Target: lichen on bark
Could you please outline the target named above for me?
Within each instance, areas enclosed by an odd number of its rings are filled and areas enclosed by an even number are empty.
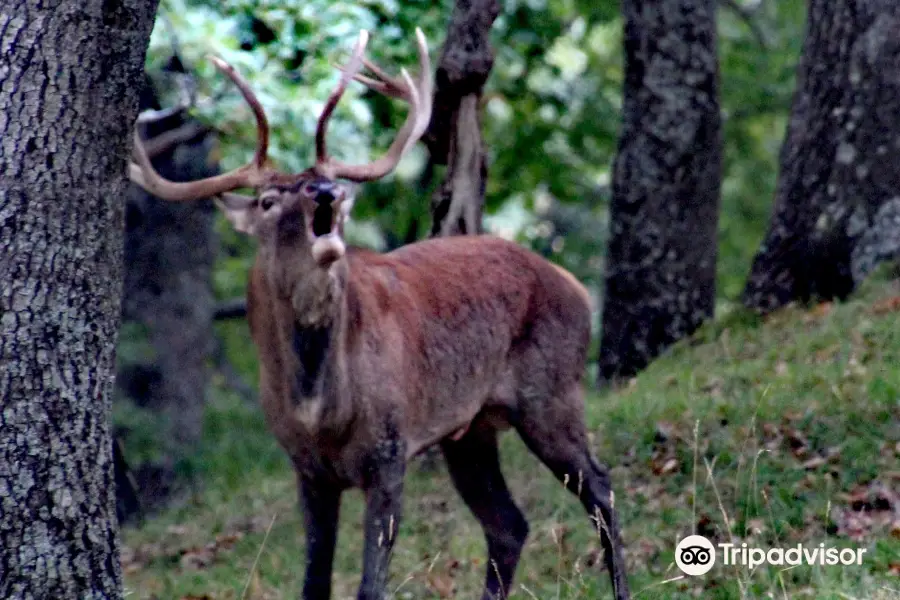
[[[756,256],[744,294],[745,305],[765,313],[796,300],[843,298],[881,261],[898,257],[900,242],[897,238],[897,202],[900,178],[895,159],[900,141],[900,5],[894,0],[810,0],[806,34],[789,125],[780,156],[780,170],[772,219],[766,236]]]
[[[601,385],[636,373],[670,344],[687,335],[713,314],[715,291],[716,235],[721,177],[721,123],[719,109],[714,0],[668,0],[653,3],[625,0],[622,5],[625,18],[625,71],[623,124],[614,171],[598,380]]]

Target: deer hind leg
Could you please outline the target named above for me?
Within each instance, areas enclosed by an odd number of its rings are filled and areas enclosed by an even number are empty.
[[[489,558],[482,600],[505,600],[509,593],[513,578],[528,532],[527,520],[513,501],[500,468],[496,430],[483,426],[479,427],[477,420],[457,442],[451,439],[443,441],[442,448],[451,478],[464,501],[482,526],[486,538]]]
[[[583,398],[580,384],[576,384],[561,398],[547,400],[521,399],[519,417],[514,424],[526,445],[581,502],[587,511],[601,538],[607,566],[617,600],[626,600],[630,597],[623,555],[619,526],[614,504],[608,469],[597,461],[589,447],[583,416]]]

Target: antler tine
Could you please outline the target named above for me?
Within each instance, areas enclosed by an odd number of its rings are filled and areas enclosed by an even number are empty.
[[[376,79],[356,73],[353,77],[354,80],[365,85],[366,87],[383,95],[403,100],[408,100],[407,95],[405,90],[402,85],[402,81],[391,78],[382,78]],[[334,66],[339,70],[344,71],[345,67],[338,65]]]
[[[430,116],[433,92],[433,84],[431,74],[431,65],[428,53],[427,41],[422,30],[417,27],[415,31],[419,56],[419,67],[420,71],[418,80],[420,91],[423,101],[427,99],[429,118],[430,123]]]
[[[353,52],[347,66],[342,69],[343,73],[335,89],[329,97],[317,124],[315,140],[316,152],[316,170],[327,176],[329,165],[331,161],[327,151],[326,139],[327,127],[333,112],[344,93],[350,80],[355,78],[363,64],[363,56],[368,40],[368,34],[367,30],[361,30]]]
[[[403,100],[409,101],[409,91],[402,76],[393,77],[389,75],[375,63],[363,56],[362,61],[364,66],[374,74],[376,79],[356,73],[352,78],[371,89],[387,96]],[[423,85],[430,85],[430,81],[424,81],[422,76],[430,76],[430,64],[428,60],[428,48],[423,34],[418,27],[416,31],[419,56],[419,76],[417,80],[418,89],[423,89]],[[334,66],[341,71],[347,71],[345,67],[338,65]],[[429,87],[429,96],[431,95]]]
[[[370,163],[363,165],[348,165],[328,157],[323,153],[325,160],[318,160],[315,168],[321,175],[333,178],[339,177],[358,182],[369,181],[381,178],[394,169],[408,149],[423,135],[431,118],[433,87],[427,41],[421,29],[417,27],[416,34],[419,57],[419,73],[415,80],[403,68],[399,77],[390,77],[379,67],[367,59],[361,58],[362,62],[371,70],[377,79],[358,75],[359,65],[354,61],[342,68],[343,74],[341,81],[344,85],[351,78],[382,94],[407,101],[410,105],[407,119],[385,155]],[[321,145],[324,149],[324,135]]]
[[[240,75],[234,67],[219,57],[209,55],[208,57],[218,69],[232,81],[239,90],[242,96],[254,114],[257,126],[257,145],[253,161],[257,168],[261,170],[265,167],[267,156],[269,133],[269,127],[264,109],[247,81]]]
[[[220,195],[239,188],[258,186],[264,180],[269,130],[264,110],[248,84],[231,65],[217,57],[209,56],[210,59],[218,69],[230,78],[254,113],[257,125],[257,146],[253,159],[247,164],[232,171],[204,179],[188,182],[173,182],[161,176],[154,168],[136,128],[134,134],[134,146],[133,151],[136,161],[129,164],[129,178],[135,183],[154,195],[170,201],[186,201]]]

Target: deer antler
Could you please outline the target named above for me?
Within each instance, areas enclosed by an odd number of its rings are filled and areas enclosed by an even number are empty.
[[[328,100],[318,123],[316,135],[316,145],[317,157],[314,169],[318,174],[331,179],[342,178],[357,182],[369,181],[381,178],[393,170],[407,151],[423,134],[431,118],[433,87],[426,37],[418,27],[416,33],[419,61],[419,72],[415,81],[404,68],[399,77],[388,76],[381,68],[363,56],[368,37],[367,32],[362,31],[350,60],[346,66],[338,67],[343,73],[337,87]],[[362,165],[348,165],[328,155],[325,139],[328,122],[334,109],[351,79],[358,81],[376,92],[408,102],[410,106],[407,118],[385,155],[370,163]],[[359,71],[364,64],[376,78],[360,75]]]
[[[232,171],[204,179],[188,182],[174,182],[164,178],[154,168],[136,128],[134,134],[134,154],[136,161],[129,164],[129,176],[132,181],[158,197],[173,201],[185,201],[221,195],[236,189],[259,186],[265,180],[266,172],[265,163],[267,155],[269,129],[264,110],[246,80],[229,64],[218,57],[210,56],[209,58],[219,70],[230,78],[254,113],[257,124],[257,146],[253,159],[247,164]]]
[[[375,64],[363,56],[368,40],[368,32],[362,30],[347,66],[340,67],[343,74],[337,86],[330,96],[318,121],[315,140],[317,159],[312,170],[319,175],[332,179],[342,178],[357,182],[376,180],[392,171],[406,152],[423,134],[431,118],[433,87],[426,39],[420,28],[416,32],[419,60],[419,73],[414,80],[404,68],[398,77],[391,77]],[[385,155],[370,163],[362,165],[348,165],[328,155],[325,139],[328,123],[350,80],[356,80],[379,93],[408,102],[410,107],[407,119]],[[214,196],[220,196],[238,188],[259,187],[270,174],[265,165],[267,153],[269,129],[264,110],[249,85],[231,65],[216,57],[210,57],[217,68],[231,79],[253,111],[257,122],[257,147],[254,157],[248,164],[227,173],[191,182],[174,182],[164,178],[156,172],[136,129],[134,135],[134,161],[129,166],[129,176],[131,180],[156,196],[173,201],[185,201]],[[374,74],[374,78],[358,74],[364,65]],[[231,193],[242,202],[250,200]]]

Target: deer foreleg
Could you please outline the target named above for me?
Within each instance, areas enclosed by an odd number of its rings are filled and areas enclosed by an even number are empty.
[[[371,467],[371,477],[366,490],[365,534],[362,581],[357,595],[358,600],[381,600],[385,598],[391,552],[399,527],[402,511],[403,480],[405,472],[405,450],[402,443],[395,440],[380,443]]]
[[[303,589],[303,600],[330,600],[332,567],[336,541],[340,499],[340,491],[329,485],[301,477],[298,484],[300,500],[302,507],[307,539],[306,576]]]

